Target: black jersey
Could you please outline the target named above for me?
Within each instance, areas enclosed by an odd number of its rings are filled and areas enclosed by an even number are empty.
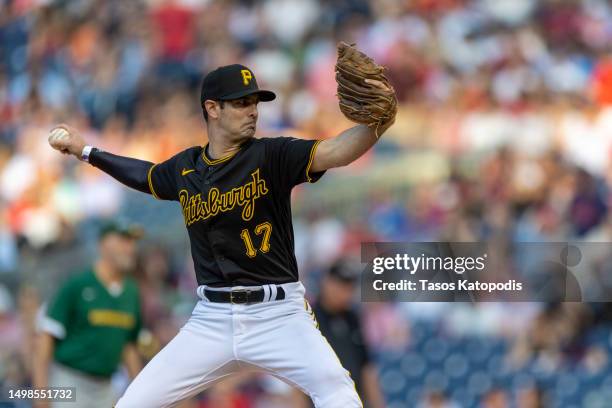
[[[225,286],[276,284],[298,281],[298,273],[294,250],[294,236],[291,215],[290,194],[293,187],[303,182],[316,182],[325,172],[311,173],[310,168],[319,141],[282,137],[275,138],[251,139],[243,144],[237,153],[214,161],[208,157],[206,147],[192,147],[163,162],[151,167],[148,174],[149,187],[153,196],[159,199],[178,201],[181,206],[185,224],[188,230],[198,285]]]

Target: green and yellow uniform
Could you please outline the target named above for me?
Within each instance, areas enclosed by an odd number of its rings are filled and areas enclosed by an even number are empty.
[[[110,377],[116,370],[120,362],[124,346],[128,343],[136,341],[141,327],[141,319],[139,293],[136,283],[130,278],[124,278],[121,290],[113,294],[99,280],[91,269],[70,278],[60,289],[51,303],[43,322],[43,330],[50,333],[57,339],[54,351],[54,360],[62,365],[92,376],[101,377]]]

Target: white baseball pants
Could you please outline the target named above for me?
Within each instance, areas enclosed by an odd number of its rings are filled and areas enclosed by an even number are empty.
[[[153,358],[133,381],[117,404],[116,408],[172,407],[181,401],[197,394],[240,369],[252,369],[268,373],[298,388],[311,397],[317,408],[363,408],[355,389],[354,383],[319,330],[304,297],[304,286],[299,282],[280,285],[286,292],[286,299],[246,305],[210,302],[205,298],[202,286],[198,288],[198,295],[202,298],[195,307],[191,317],[174,339]]]

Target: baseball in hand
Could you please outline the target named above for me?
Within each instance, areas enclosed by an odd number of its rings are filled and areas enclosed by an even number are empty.
[[[70,138],[70,134],[67,130],[63,128],[57,127],[52,130],[49,135],[48,139],[49,143],[54,149],[59,150],[65,153],[69,152],[68,151],[67,146]]]
[[[48,140],[51,147],[65,154],[71,154],[80,159],[82,151],[85,145],[84,141],[77,130],[64,124],[53,127],[49,134]]]

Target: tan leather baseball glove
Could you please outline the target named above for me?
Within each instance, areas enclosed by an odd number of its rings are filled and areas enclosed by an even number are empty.
[[[397,111],[397,99],[394,90],[384,73],[385,68],[378,64],[365,54],[356,49],[354,45],[342,42],[338,44],[338,58],[335,69],[336,73],[336,79],[338,86],[337,91],[340,109],[347,118],[357,123],[364,124],[374,129],[377,138],[394,122]]]

